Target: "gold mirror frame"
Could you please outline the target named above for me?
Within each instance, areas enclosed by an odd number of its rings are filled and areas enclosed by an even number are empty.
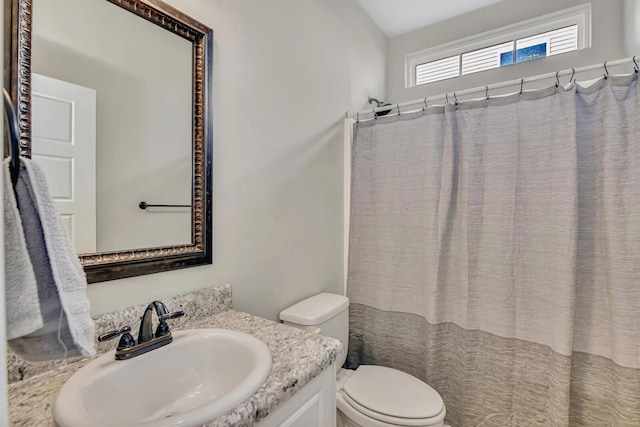
[[[212,79],[213,31],[174,8],[158,0],[106,0],[187,40],[192,43],[193,73],[192,95],[193,103],[193,127],[192,244],[149,248],[79,255],[89,283],[98,282],[171,270],[212,263],[213,254],[212,223],[212,154],[213,138],[211,109],[212,105]],[[20,151],[22,156],[31,158],[31,68],[32,0],[5,0],[4,19],[5,36],[4,55],[4,87],[10,91],[16,110],[20,134]]]

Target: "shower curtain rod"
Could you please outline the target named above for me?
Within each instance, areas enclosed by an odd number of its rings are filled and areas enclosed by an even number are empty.
[[[401,103],[397,103],[377,108],[361,110],[356,113],[350,112],[345,113],[347,118],[356,119],[359,115],[370,114],[391,109],[396,109],[399,111],[395,115],[400,114],[400,108],[415,105],[427,105],[428,101],[442,98],[455,100],[457,103],[457,97],[476,93],[485,92],[488,99],[489,97],[489,91],[514,86],[520,85],[521,89],[524,84],[546,79],[555,78],[558,85],[559,83],[559,77],[567,75],[571,75],[570,80],[573,81],[574,74],[596,70],[601,67],[604,77],[609,75],[608,67],[613,67],[629,63],[634,64],[634,70],[638,73],[640,57],[633,56],[627,58],[581,67],[569,69],[528,77],[498,83],[459,91],[449,92],[442,94],[423,98]]]

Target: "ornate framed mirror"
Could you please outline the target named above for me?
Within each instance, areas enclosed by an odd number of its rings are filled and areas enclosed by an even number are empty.
[[[76,247],[90,283],[110,280],[212,263],[212,77],[213,31],[160,0],[5,0],[4,86],[12,95],[19,121],[21,155],[35,159],[45,172],[54,201]]]

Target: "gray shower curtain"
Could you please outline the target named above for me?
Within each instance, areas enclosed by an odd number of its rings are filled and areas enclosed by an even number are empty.
[[[390,366],[417,376],[435,388],[444,398],[451,427],[486,426],[640,426],[640,96],[637,75],[604,78],[589,87],[551,88],[504,97],[430,108],[423,112],[357,123],[353,145],[348,294],[350,301],[350,362]]]

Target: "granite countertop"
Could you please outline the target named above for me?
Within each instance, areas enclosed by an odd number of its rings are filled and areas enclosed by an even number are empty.
[[[342,344],[337,340],[294,328],[230,309],[201,319],[196,316],[187,317],[172,329],[215,328],[238,330],[252,335],[263,341],[271,350],[273,362],[271,371],[265,382],[255,394],[226,414],[206,424],[207,427],[245,426],[252,425],[265,417],[277,406],[291,396],[328,366],[335,361],[338,352],[344,351]],[[17,426],[55,426],[52,416],[52,407],[58,392],[66,380],[92,359],[82,359],[68,362],[47,371],[9,385],[9,412],[11,424]],[[108,346],[116,346],[112,341]]]

